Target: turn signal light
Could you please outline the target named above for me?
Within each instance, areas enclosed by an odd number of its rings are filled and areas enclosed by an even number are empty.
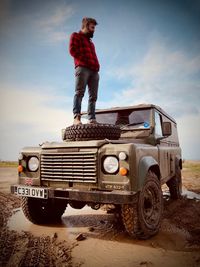
[[[20,174],[23,170],[23,167],[24,166],[20,165],[18,167],[18,171]]]
[[[120,167],[120,171],[119,169],[120,175],[125,176],[127,175],[128,171],[126,168],[122,167]]]

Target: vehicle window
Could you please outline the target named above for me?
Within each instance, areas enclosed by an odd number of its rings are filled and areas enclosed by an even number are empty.
[[[115,123],[117,119],[117,112],[109,112],[111,113],[96,114],[96,120],[100,123],[111,124],[115,124]]]
[[[138,127],[141,128],[149,128],[150,124],[150,110],[135,110],[137,111],[133,111],[129,116],[129,121],[131,127],[131,125],[135,126],[134,125],[138,128]]]
[[[162,125],[161,127],[162,123],[162,120],[161,115],[156,112],[155,113],[155,134],[157,137],[161,137],[162,135]]]
[[[116,125],[123,126],[127,126],[133,128],[149,128],[150,124],[150,110],[148,109],[144,110],[124,110],[112,112],[101,114],[96,113],[96,118],[99,123],[115,124]]]

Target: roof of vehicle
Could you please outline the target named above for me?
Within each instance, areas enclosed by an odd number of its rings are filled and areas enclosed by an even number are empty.
[[[152,104],[137,104],[139,105],[128,106],[120,107],[116,107],[104,109],[96,109],[96,114],[107,113],[115,111],[126,110],[134,110],[145,109],[154,108],[156,109],[171,120],[176,123],[175,119],[174,119],[161,108],[159,106]],[[87,112],[83,112],[82,114],[87,114]]]

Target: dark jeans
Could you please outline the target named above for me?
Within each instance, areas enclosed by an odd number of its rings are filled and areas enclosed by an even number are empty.
[[[88,105],[88,119],[95,119],[95,111],[96,103],[98,92],[99,77],[99,73],[95,71],[93,71],[85,67],[77,67],[75,70],[75,92],[73,105],[73,109],[74,117],[79,114],[81,113],[81,107],[82,99],[84,95],[86,88],[87,84],[88,86],[88,92],[89,96]]]

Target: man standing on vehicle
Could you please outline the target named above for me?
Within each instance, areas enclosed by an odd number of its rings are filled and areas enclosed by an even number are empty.
[[[82,99],[86,90],[86,86],[88,86],[88,92],[89,96],[88,105],[88,115],[89,123],[96,123],[95,110],[97,97],[98,93],[99,75],[99,70],[100,66],[98,60],[95,50],[95,46],[91,40],[93,37],[97,23],[95,19],[85,17],[82,21],[82,29],[77,33],[72,33],[70,40],[69,47],[69,51],[72,57],[74,57],[75,69],[75,92],[73,104],[74,124],[81,124],[81,107]]]

